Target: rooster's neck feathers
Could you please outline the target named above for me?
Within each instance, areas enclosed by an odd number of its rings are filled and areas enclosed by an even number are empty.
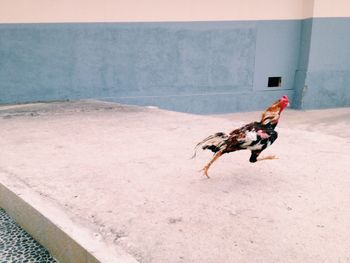
[[[281,107],[280,106],[280,102],[279,100],[274,103],[268,108],[263,112],[260,123],[264,125],[268,125],[270,124],[276,126],[279,120],[280,116]]]

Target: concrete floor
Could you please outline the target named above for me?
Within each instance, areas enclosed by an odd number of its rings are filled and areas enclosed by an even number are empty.
[[[350,108],[313,111],[300,111],[288,110],[284,112],[278,127],[279,137],[275,144],[266,150],[266,154],[276,154],[279,159],[252,164],[248,161],[250,154],[246,151],[232,153],[219,159],[210,170],[211,179],[207,179],[198,171],[211,157],[211,153],[203,152],[194,160],[189,159],[195,144],[206,136],[219,131],[228,132],[244,123],[259,119],[261,112],[208,116],[201,116],[165,111],[158,109],[135,107],[92,101],[8,106],[0,106],[0,145],[1,149],[0,166],[0,180],[15,178],[22,181],[54,206],[60,206],[82,226],[95,231],[107,244],[121,247],[141,262],[350,262]]]

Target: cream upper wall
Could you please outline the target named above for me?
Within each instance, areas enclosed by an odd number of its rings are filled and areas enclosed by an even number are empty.
[[[314,17],[349,17],[350,15],[350,0],[315,0],[314,3],[314,9],[313,11]]]
[[[107,22],[130,21],[188,21],[233,20],[280,19],[295,19],[303,17],[303,0],[192,0],[84,0],[0,0],[0,23],[51,22]]]
[[[29,23],[52,22],[115,22],[138,21],[210,21],[233,20],[259,20],[282,19],[299,19],[314,16],[350,16],[350,0],[214,0],[120,0],[0,0],[0,23]]]
[[[314,2],[318,0],[304,0],[303,3],[303,9],[302,18],[308,18],[313,17],[314,6]]]

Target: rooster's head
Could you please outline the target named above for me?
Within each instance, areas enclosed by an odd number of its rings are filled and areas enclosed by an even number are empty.
[[[266,125],[268,124],[277,125],[278,122],[280,117],[281,112],[289,105],[289,101],[288,97],[284,95],[282,98],[273,103],[270,107],[265,110],[262,115],[261,122],[262,124]]]

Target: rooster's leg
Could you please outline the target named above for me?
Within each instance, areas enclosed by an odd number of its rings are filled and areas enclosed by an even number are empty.
[[[278,159],[275,155],[272,155],[264,157],[259,157],[259,155],[260,155],[262,151],[253,151],[252,150],[250,159],[249,161],[253,163],[255,163],[257,161],[267,160]]]
[[[216,153],[211,161],[205,166],[204,167],[201,171],[204,171],[204,173],[208,179],[209,177],[208,172],[209,168],[215,160],[217,160],[222,154],[222,152],[220,151]]]
[[[279,158],[274,155],[270,155],[268,156],[257,158],[257,161],[268,160],[278,159]]]

